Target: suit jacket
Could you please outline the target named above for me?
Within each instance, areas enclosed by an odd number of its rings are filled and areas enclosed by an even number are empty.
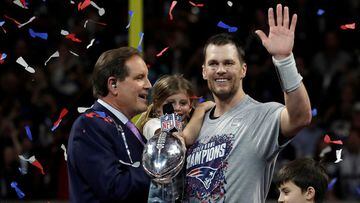
[[[120,131],[116,128],[116,124],[120,125],[123,129],[133,162],[139,161],[141,164],[142,154],[144,147],[130,129],[108,110],[96,101],[92,109],[79,116],[72,126],[68,143],[68,161],[67,159],[69,177],[70,201],[76,203],[125,202],[147,202],[150,179],[144,171],[142,164],[137,168],[119,163],[119,160],[129,163],[131,163]],[[107,119],[96,114],[95,111],[103,112],[112,119]]]

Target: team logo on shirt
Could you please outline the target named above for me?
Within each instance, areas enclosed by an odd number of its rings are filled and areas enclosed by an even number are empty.
[[[205,143],[201,142],[197,142],[188,150],[187,163],[187,172],[186,176],[187,182],[187,193],[189,196],[189,198],[195,198],[204,201],[204,200],[212,202],[221,198],[225,195],[225,190],[224,186],[226,182],[225,175],[228,163],[227,163],[226,159],[230,152],[232,148],[232,135],[220,135],[214,136],[209,140]]]

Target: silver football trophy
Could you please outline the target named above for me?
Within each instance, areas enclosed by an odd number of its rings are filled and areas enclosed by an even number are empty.
[[[175,113],[171,103],[164,105],[163,109],[164,115],[160,117],[161,123],[161,132],[155,135],[146,143],[143,153],[142,161],[143,167],[145,171],[152,179],[154,181],[161,184],[166,184],[171,182],[171,181],[181,170],[185,161],[186,148],[183,142],[178,138],[171,133],[178,132],[182,130],[182,126],[181,117]]]

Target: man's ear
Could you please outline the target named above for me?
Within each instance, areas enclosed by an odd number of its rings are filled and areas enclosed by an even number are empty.
[[[314,189],[311,185],[310,187],[308,187],[305,193],[305,196],[306,200],[310,201],[314,201],[315,199],[315,192],[316,194],[315,187]]]
[[[202,75],[204,80],[207,80],[206,71],[204,63],[202,66]]]
[[[111,76],[110,76],[107,81],[107,87],[110,95],[111,94],[116,96],[117,94],[118,87],[117,80],[115,77]]]
[[[242,79],[245,78],[247,71],[247,65],[248,64],[244,63],[242,65],[242,77],[241,75]]]

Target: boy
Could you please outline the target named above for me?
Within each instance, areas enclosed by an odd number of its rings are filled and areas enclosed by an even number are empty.
[[[328,180],[328,176],[322,166],[311,158],[303,158],[292,161],[281,168],[276,177],[275,182],[280,192],[278,200],[279,203],[320,203],[323,201],[325,194],[327,190]]]

